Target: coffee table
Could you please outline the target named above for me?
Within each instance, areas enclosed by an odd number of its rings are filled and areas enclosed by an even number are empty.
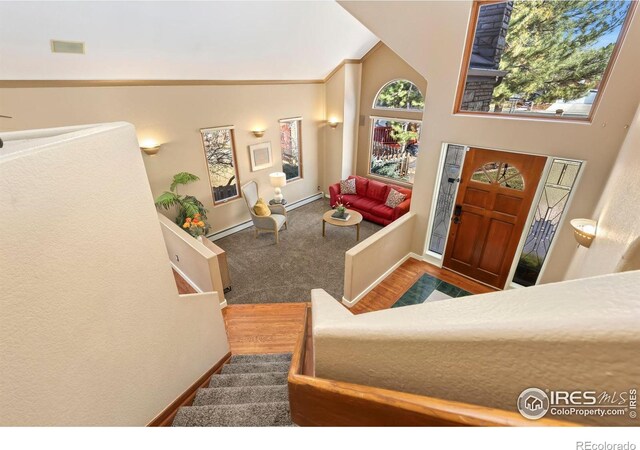
[[[330,210],[324,213],[323,217],[322,228],[322,234],[325,238],[325,233],[326,223],[337,226],[342,227],[347,227],[356,226],[356,238],[359,242],[360,228],[360,223],[362,222],[363,218],[359,212],[347,209],[345,213],[350,215],[349,220],[341,220],[331,217],[335,210]]]

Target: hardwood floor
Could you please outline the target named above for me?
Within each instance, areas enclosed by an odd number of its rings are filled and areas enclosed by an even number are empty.
[[[354,314],[358,314],[386,309],[390,308],[418,279],[422,274],[427,273],[436,277],[441,280],[449,283],[474,294],[478,294],[497,291],[495,289],[467,278],[444,268],[439,268],[425,262],[410,258],[384,280],[349,310]]]
[[[178,288],[178,293],[181,294],[188,294],[197,293],[197,291],[182,278],[176,271],[172,269],[177,288]]]
[[[299,333],[303,330],[304,320],[304,313],[309,303],[271,303],[264,304],[228,305],[223,311],[230,347],[232,354],[263,353],[274,353],[293,352]]]

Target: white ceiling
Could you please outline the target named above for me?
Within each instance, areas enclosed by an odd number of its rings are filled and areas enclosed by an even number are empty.
[[[0,3],[0,79],[180,79],[245,80],[322,79],[344,59],[360,58],[379,40],[339,5],[332,1],[261,1],[241,2],[219,1],[193,2],[5,2]],[[86,55],[51,54],[50,39],[86,42]]]

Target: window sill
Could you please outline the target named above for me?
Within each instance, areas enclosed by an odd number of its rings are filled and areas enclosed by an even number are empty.
[[[392,184],[396,185],[410,189],[413,189],[413,184],[399,180],[394,179],[380,176],[374,174],[368,173],[367,178],[373,179],[377,181],[383,182],[387,184]]]
[[[214,208],[217,207],[223,206],[236,201],[242,198],[241,194],[236,197],[232,197],[234,198],[227,199],[220,201],[214,201]]]

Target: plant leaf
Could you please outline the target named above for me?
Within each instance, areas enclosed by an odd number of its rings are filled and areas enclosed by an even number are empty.
[[[173,180],[170,186],[170,191],[175,192],[176,187],[179,185],[185,185],[199,180],[199,177],[190,173],[186,172],[181,172],[174,175]]]
[[[180,202],[179,196],[172,192],[166,192],[163,193],[155,199],[155,203],[156,207],[160,208],[164,208],[166,211],[175,205]]]

